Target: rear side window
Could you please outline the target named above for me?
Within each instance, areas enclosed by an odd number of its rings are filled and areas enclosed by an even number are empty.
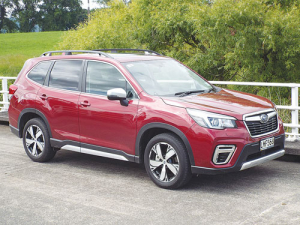
[[[31,70],[28,75],[28,78],[38,83],[43,85],[44,83],[45,78],[47,74],[49,68],[52,62],[50,61],[45,61],[40,63]]]
[[[63,61],[59,61],[55,62],[54,66],[51,72],[49,79],[49,87],[53,87],[68,90],[78,91],[79,89],[79,83],[81,75],[82,69],[82,60],[61,60]]]

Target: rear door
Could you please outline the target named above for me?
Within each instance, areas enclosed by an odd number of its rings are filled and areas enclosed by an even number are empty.
[[[114,65],[97,61],[88,61],[87,64],[85,84],[85,90],[81,95],[79,101],[79,121],[81,144],[82,149],[90,149],[103,151],[103,147],[115,150],[121,150],[128,154],[135,155],[134,151],[136,132],[136,118],[138,102],[139,102],[138,96],[121,72]],[[129,104],[128,106],[122,106],[119,101],[108,100],[106,95],[108,90],[113,88],[123,88],[127,93]]]
[[[50,73],[45,82],[45,85],[39,90],[37,98],[38,105],[35,107],[44,114],[48,120],[51,128],[53,138],[61,140],[70,140],[79,142],[78,108],[78,101],[80,93],[80,84],[83,68],[83,60],[56,60]]]

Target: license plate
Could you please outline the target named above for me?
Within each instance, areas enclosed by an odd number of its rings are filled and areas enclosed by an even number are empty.
[[[268,138],[260,141],[260,149],[261,151],[267,149],[268,149],[274,146],[274,137],[270,137],[272,138]]]

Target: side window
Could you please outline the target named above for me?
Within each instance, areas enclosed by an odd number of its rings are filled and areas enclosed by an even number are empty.
[[[79,83],[81,75],[82,69],[82,60],[62,60],[60,61],[56,61],[50,75],[49,82],[49,87],[53,87],[68,90],[78,91],[79,89]]]
[[[47,74],[49,68],[52,62],[50,61],[43,61],[45,62],[41,62],[36,66],[32,69],[28,75],[28,78],[38,83],[43,85],[45,78]]]
[[[97,94],[102,95],[106,95],[108,90],[115,88],[120,88],[124,89],[127,93],[128,98],[133,98],[135,97],[135,93],[131,87],[120,72],[113,66],[109,64],[105,63],[90,61],[87,66],[86,88],[86,92],[89,93]]]

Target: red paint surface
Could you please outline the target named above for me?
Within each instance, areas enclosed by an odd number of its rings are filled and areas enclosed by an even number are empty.
[[[223,90],[217,93],[211,93],[181,97],[159,97],[146,94],[120,62],[140,60],[151,60],[155,56],[144,56],[120,58],[113,59],[93,56],[56,56],[36,58],[29,61],[10,90],[14,93],[9,110],[9,121],[12,126],[18,127],[18,119],[21,112],[27,108],[35,108],[44,114],[49,123],[53,138],[61,140],[69,140],[121,150],[134,156],[137,132],[145,125],[155,122],[163,123],[174,126],[185,134],[192,148],[196,166],[215,168],[229,167],[233,166],[245,144],[258,141],[269,136],[279,135],[284,133],[282,122],[279,118],[279,131],[270,135],[252,139],[249,134],[242,120],[244,114],[269,109],[274,107],[270,101],[262,97],[230,90]],[[42,60],[53,60],[62,58],[67,59],[80,59],[104,61],[116,66],[128,80],[139,95],[139,99],[130,100],[127,107],[123,106],[117,101],[109,101],[106,96],[102,96],[51,88],[37,84],[24,77],[36,63]],[[185,108],[192,108],[236,117],[238,128],[234,129],[217,130],[204,128],[195,123],[193,119],[188,115]],[[237,148],[231,160],[226,165],[216,166],[211,161],[215,147],[220,144],[234,144]],[[155,59],[161,58],[165,57],[155,57]]]

